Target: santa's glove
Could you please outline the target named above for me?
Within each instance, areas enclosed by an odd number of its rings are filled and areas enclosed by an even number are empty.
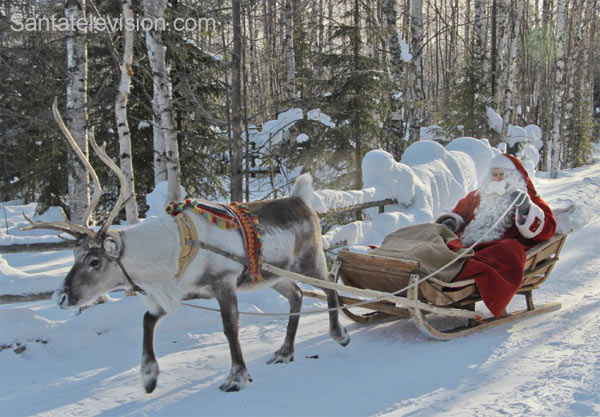
[[[510,198],[515,201],[515,205],[517,208],[520,215],[526,215],[529,211],[531,205],[531,201],[527,193],[527,192],[517,190],[511,193]]]
[[[455,233],[457,232],[458,226],[457,220],[449,215],[444,215],[439,217],[435,222],[441,224],[446,227],[451,231]]]
[[[448,218],[441,223],[441,224],[445,226],[450,230],[453,232],[456,232],[457,230],[457,222],[455,219],[451,218]]]

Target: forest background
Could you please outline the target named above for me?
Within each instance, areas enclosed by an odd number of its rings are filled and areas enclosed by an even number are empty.
[[[425,134],[443,141],[463,136],[487,138],[493,146],[506,140],[509,125],[537,125],[542,129],[541,167],[555,177],[559,170],[590,163],[592,142],[600,138],[600,60],[594,48],[600,38],[597,0],[268,0],[257,1],[183,0],[0,0],[0,200],[38,201],[38,212],[50,206],[62,206],[74,222],[87,223],[85,212],[95,187],[81,163],[67,145],[50,109],[55,96],[70,131],[97,170],[105,189],[97,213],[100,218],[116,201],[119,183],[89,150],[90,135],[104,143],[125,174],[128,200],[124,217],[132,225],[147,209],[144,198],[159,182],[168,181],[168,200],[183,199],[181,185],[191,195],[221,201],[250,200],[252,181],[264,181],[271,185],[264,198],[277,197],[299,171],[312,171],[317,188],[362,189],[361,160],[368,150],[383,148],[399,160],[405,148]],[[301,109],[302,118],[257,142],[259,128],[286,111]],[[162,21],[163,25],[109,27],[97,23],[101,21]],[[489,125],[488,113],[491,108],[504,120],[500,128]],[[305,115],[317,108],[331,122],[323,124]],[[89,24],[52,26],[61,19]]]

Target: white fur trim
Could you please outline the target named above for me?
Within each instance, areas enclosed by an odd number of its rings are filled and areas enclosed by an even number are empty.
[[[507,157],[501,154],[493,158],[490,162],[489,169],[495,168],[510,169],[515,170],[516,168],[513,162]]]
[[[545,221],[545,215],[542,209],[532,202],[530,206],[529,212],[525,218],[523,224],[517,224],[518,229],[522,236],[526,238],[530,239],[535,237],[541,233],[544,227]],[[518,212],[515,214],[518,219]]]

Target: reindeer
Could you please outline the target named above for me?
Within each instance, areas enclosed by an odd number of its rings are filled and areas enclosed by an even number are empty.
[[[54,229],[71,235],[78,240],[74,251],[75,263],[53,296],[62,310],[84,306],[107,292],[119,289],[136,289],[141,295],[147,307],[143,320],[143,348],[141,364],[142,381],[146,392],[151,393],[156,387],[159,369],[154,350],[154,331],[159,320],[178,306],[182,300],[190,298],[216,298],[220,307],[224,332],[229,344],[232,365],[229,375],[219,388],[224,392],[239,391],[252,381],[243,358],[239,338],[239,312],[236,292],[240,290],[254,290],[271,287],[288,299],[291,313],[300,313],[302,301],[302,291],[291,279],[264,272],[264,281],[255,285],[248,279],[244,279],[245,270],[243,265],[214,251],[201,249],[180,277],[176,278],[179,254],[182,249],[176,220],[170,216],[149,219],[122,230],[108,230],[126,200],[123,173],[105,152],[105,144],[98,146],[91,131],[90,142],[96,154],[118,176],[120,183],[120,193],[116,203],[106,220],[97,231],[89,227],[73,224],[65,217],[59,222],[32,222],[26,229]],[[259,217],[263,243],[264,262],[318,279],[327,279],[328,273],[322,246],[318,219],[309,202],[312,187],[310,174],[299,177],[289,198],[247,203],[248,208]],[[200,240],[239,256],[245,256],[242,239],[237,231],[220,229],[202,216],[189,213]],[[95,191],[91,203],[86,212],[86,220],[90,217],[101,195],[101,188],[98,177],[62,120],[54,100],[53,114],[64,135],[88,170],[95,185]],[[269,360],[269,364],[292,362],[294,358],[294,342],[300,315],[290,315],[284,342]],[[348,332],[339,324],[337,292],[326,290],[329,308],[329,332],[333,339],[344,347],[351,341]]]

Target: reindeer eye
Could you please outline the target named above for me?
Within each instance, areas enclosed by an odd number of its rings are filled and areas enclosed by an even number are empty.
[[[91,261],[90,259],[89,265],[90,267],[95,268],[99,267],[100,263],[98,259],[92,259]]]

